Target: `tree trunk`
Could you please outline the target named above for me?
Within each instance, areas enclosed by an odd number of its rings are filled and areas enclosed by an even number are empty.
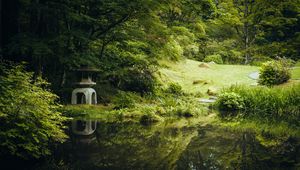
[[[66,70],[64,68],[63,72],[61,84],[61,87],[64,87],[66,80]]]
[[[250,56],[248,51],[249,45],[249,31],[248,24],[246,21],[245,25],[245,29],[244,27],[245,31],[245,43],[244,41],[245,45],[245,64],[248,64],[250,59]]]
[[[244,46],[245,50],[244,48],[245,52],[245,64],[248,64],[250,59],[250,56],[248,51],[249,45],[249,25],[248,21],[249,11],[249,1],[247,0],[245,0],[244,18],[246,20],[244,24],[244,42],[245,48]]]

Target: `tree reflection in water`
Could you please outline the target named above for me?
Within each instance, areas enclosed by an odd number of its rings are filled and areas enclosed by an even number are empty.
[[[65,151],[71,153],[67,160],[71,162],[70,166],[83,169],[196,169],[290,169],[296,166],[299,161],[297,157],[299,154],[299,143],[295,140],[289,140],[280,145],[268,148],[262,145],[256,140],[256,136],[249,132],[233,132],[209,126],[202,127],[197,125],[191,125],[187,123],[170,122],[164,122],[149,126],[143,126],[137,123],[124,122],[122,123],[106,123],[87,120],[82,120],[71,123],[71,143],[72,147],[64,147],[67,148],[72,148],[71,150],[65,149]]]

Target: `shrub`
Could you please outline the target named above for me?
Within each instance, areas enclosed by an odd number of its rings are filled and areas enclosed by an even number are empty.
[[[243,109],[245,104],[243,98],[238,94],[234,92],[225,92],[220,95],[219,96],[217,102],[218,107],[222,110],[226,110],[230,111],[239,110]]]
[[[96,83],[98,84],[93,87],[97,92],[97,99],[98,97],[97,101],[98,103],[102,103],[106,105],[107,104],[111,102],[114,95],[115,96],[118,92],[118,90],[114,87],[108,83],[103,81],[101,81]]]
[[[150,93],[154,91],[155,87],[156,81],[155,77],[153,75],[151,70],[147,68],[135,67],[131,67],[133,68],[130,68],[123,70],[116,75],[116,79],[114,83],[116,86],[122,90],[129,91],[137,92],[142,94],[146,93]]]
[[[0,156],[5,156],[10,155],[23,158],[24,159],[38,158],[50,154],[49,144],[53,142],[63,142],[66,136],[63,130],[63,122],[67,119],[58,111],[59,105],[55,102],[58,97],[45,88],[48,84],[46,81],[40,78],[33,80],[33,73],[26,72],[23,65],[11,66],[4,66],[0,64],[0,110]]]
[[[114,108],[117,109],[127,108],[131,108],[135,106],[134,105],[136,101],[139,97],[134,93],[130,92],[126,92],[120,91],[113,99],[112,101],[115,106]]]
[[[160,55],[168,58],[173,61],[178,61],[182,58],[184,50],[178,41],[172,36],[171,37],[165,45]]]
[[[142,94],[146,93],[153,92],[155,88],[156,82],[155,76],[153,74],[155,70],[152,64],[155,64],[145,59],[143,55],[136,55],[130,52],[122,50],[113,46],[108,46],[106,53],[101,60],[99,67],[101,71],[100,75],[102,80],[107,81],[113,86],[118,89],[124,91],[132,91],[137,92]],[[134,51],[134,48],[130,49]]]
[[[183,91],[181,86],[177,83],[171,83],[167,89],[166,90],[167,94],[168,93],[179,95],[183,94]]]
[[[218,64],[223,64],[223,61],[221,55],[217,54],[213,55],[209,55],[204,58],[204,62],[214,62]]]
[[[227,58],[227,62],[225,63],[239,64],[243,63],[244,59],[243,55],[241,51],[233,50],[231,50],[229,51],[227,56],[225,56]],[[224,56],[222,57],[224,58]],[[222,60],[224,61],[224,59]]]
[[[281,84],[288,81],[290,78],[290,72],[288,67],[286,63],[282,60],[278,61],[271,61],[264,63],[260,69],[259,84],[263,85],[270,86]]]

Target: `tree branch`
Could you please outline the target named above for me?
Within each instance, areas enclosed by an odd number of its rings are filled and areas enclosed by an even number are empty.
[[[102,28],[101,27],[97,29],[94,30],[94,33],[99,32],[95,35],[97,37],[102,35],[106,33],[112,29],[113,28],[119,25],[120,24],[125,22],[130,18],[131,14],[127,14],[125,15],[124,15],[118,20],[108,26],[103,30],[100,32],[97,31],[100,31]]]

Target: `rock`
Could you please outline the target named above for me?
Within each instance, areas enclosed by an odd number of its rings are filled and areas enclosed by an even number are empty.
[[[212,61],[210,62],[208,63],[210,64],[217,64],[213,61]]]
[[[201,63],[200,65],[199,63],[199,67],[204,68],[210,68],[209,64],[205,63]]]
[[[207,91],[207,92],[208,95],[212,95],[213,96],[217,94],[217,89],[213,87],[209,87]]]
[[[210,96],[209,99],[213,100],[217,100],[217,97],[215,96]]]
[[[194,80],[193,83],[194,85],[199,84],[204,84],[205,85],[210,83],[210,81],[209,80],[205,80],[199,79],[201,80]]]
[[[213,103],[217,100],[211,99],[200,99],[199,102],[204,103]]]

